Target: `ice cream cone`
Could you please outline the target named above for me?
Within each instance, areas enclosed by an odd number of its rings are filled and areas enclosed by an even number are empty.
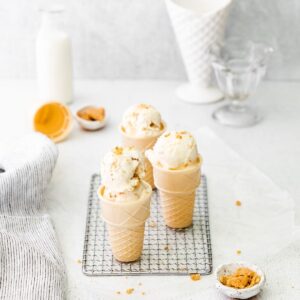
[[[172,228],[184,228],[190,226],[192,223],[195,198],[195,192],[200,183],[201,175],[200,173],[201,159],[199,163],[186,167],[188,168],[177,170],[169,170],[158,167],[154,165],[153,168],[153,172],[155,185],[159,190],[160,195],[162,212],[166,225]]]
[[[101,202],[101,215],[107,226],[109,236],[109,240],[114,257],[121,262],[129,262],[137,260],[141,255],[143,247],[143,243],[145,222],[150,214],[150,201],[152,192],[150,187],[146,182],[142,182],[146,187],[139,200],[126,202],[120,202],[108,200],[103,197],[105,186],[100,186],[98,194]]]
[[[160,135],[161,136],[164,132],[166,128],[165,122],[162,129],[157,135],[153,136],[137,137],[131,136],[127,134],[121,126],[119,129],[122,136],[122,143],[124,147],[133,147],[139,150],[144,153],[147,150],[152,148],[156,142]],[[152,166],[148,159],[146,158],[145,157],[145,162],[146,172],[144,180],[151,185],[152,189],[153,188],[155,187],[154,183]]]

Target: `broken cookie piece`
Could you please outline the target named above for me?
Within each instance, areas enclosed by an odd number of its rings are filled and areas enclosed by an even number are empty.
[[[77,112],[78,117],[88,121],[103,121],[105,117],[105,109],[102,107],[97,107],[90,106],[83,108]]]

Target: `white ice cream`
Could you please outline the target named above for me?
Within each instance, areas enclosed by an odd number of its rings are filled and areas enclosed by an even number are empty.
[[[104,196],[109,199],[119,201],[131,201],[139,198],[144,188],[144,185],[141,180],[145,175],[144,157],[142,153],[132,148],[115,147],[112,151],[108,152],[104,157],[101,164],[101,174],[102,184],[105,187]]]
[[[195,163],[199,162],[199,156],[196,143],[194,138],[189,132],[185,131],[171,131],[164,134],[158,139],[152,150],[147,150],[146,155],[151,162],[151,163],[163,168],[174,170],[178,169],[182,169],[191,165]]]
[[[159,134],[163,129],[163,125],[160,113],[152,106],[147,104],[139,104],[129,108],[127,111],[125,111],[121,125],[122,129],[126,134],[137,137],[151,136]]]

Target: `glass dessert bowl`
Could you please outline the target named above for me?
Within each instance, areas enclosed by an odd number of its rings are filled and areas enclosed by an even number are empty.
[[[224,125],[238,127],[244,127],[251,126],[257,123],[261,120],[261,115],[252,107],[246,103],[248,98],[256,89],[259,83],[265,74],[269,56],[273,52],[273,48],[263,44],[255,43],[251,41],[242,41],[238,39],[232,39],[223,44],[217,44],[213,45],[210,51],[211,60],[217,83],[220,89],[230,103],[219,108],[213,112],[213,119]]]

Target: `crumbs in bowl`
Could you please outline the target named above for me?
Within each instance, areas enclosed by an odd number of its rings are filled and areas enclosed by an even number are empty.
[[[248,268],[242,267],[236,270],[233,274],[227,275],[223,275],[219,277],[219,280],[223,285],[234,288],[239,289],[249,288],[259,283],[261,278],[260,277],[256,272]]]
[[[83,108],[77,112],[78,117],[88,121],[103,121],[105,117],[105,109],[102,107],[97,107],[90,106]]]

